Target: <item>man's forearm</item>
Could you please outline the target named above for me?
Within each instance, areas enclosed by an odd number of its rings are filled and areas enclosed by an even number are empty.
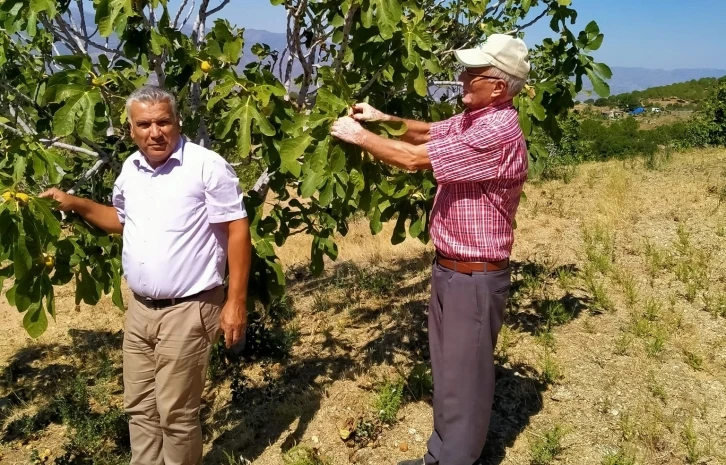
[[[249,276],[251,261],[251,244],[248,218],[236,220],[229,223],[228,265],[229,267],[229,283],[227,301],[233,301],[242,304],[246,303]]]
[[[364,131],[358,145],[365,151],[369,153],[379,160],[390,165],[411,171],[415,171],[419,170],[432,168],[427,149],[425,145],[417,145],[402,141],[385,138],[377,135],[369,131]]]
[[[120,234],[123,233],[123,225],[120,221],[116,210],[114,207],[103,205],[84,198],[76,197],[73,200],[73,210],[80,215],[87,221],[96,226],[110,233]]]
[[[391,115],[385,115],[384,121],[389,121],[402,122],[406,124],[407,130],[400,138],[402,140],[411,144],[416,145],[424,144],[430,141],[430,130],[431,124],[426,122],[419,121],[401,118]]]

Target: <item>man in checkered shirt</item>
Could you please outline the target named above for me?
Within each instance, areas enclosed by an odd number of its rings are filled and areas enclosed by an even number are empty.
[[[405,120],[383,113],[364,103],[354,105],[349,116],[341,118],[334,123],[330,134],[346,142],[355,144],[385,163],[408,170],[432,169],[439,186],[431,213],[430,234],[437,252],[433,267],[428,331],[434,383],[434,430],[428,442],[428,452],[424,458],[400,462],[399,465],[472,465],[479,458],[486,440],[495,389],[494,350],[503,319],[510,286],[509,257],[513,242],[513,222],[527,174],[527,156],[526,145],[512,100],[523,88],[530,69],[527,47],[522,40],[505,35],[493,35],[479,48],[456,51],[456,58],[464,68],[462,74],[464,112],[444,121],[433,123]],[[367,131],[360,123],[371,121],[404,121],[408,131],[398,140],[384,138]]]

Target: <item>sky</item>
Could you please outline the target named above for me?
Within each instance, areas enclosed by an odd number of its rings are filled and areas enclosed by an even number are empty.
[[[578,33],[589,21],[595,20],[606,37],[601,49],[594,54],[595,59],[611,66],[620,66],[664,69],[687,68],[711,68],[726,69],[726,0],[573,0],[573,6],[578,12],[578,20],[572,28]],[[224,11],[224,17],[237,26],[253,29],[262,29],[274,32],[285,32],[285,12],[283,6],[272,6],[268,0],[232,0]],[[527,30],[525,41],[533,45],[552,34],[545,18],[539,23]]]

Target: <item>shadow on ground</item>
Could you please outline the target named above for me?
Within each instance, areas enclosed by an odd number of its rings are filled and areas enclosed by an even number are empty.
[[[216,372],[206,395],[202,413],[205,437],[217,436],[204,458],[204,463],[228,464],[231,456],[255,460],[272,444],[281,443],[283,453],[300,441],[329,393],[330,386],[338,380],[351,379],[362,370],[385,363],[393,365],[397,354],[402,354],[411,362],[402,368],[402,374],[416,366],[429,365],[426,326],[431,254],[414,259],[389,262],[384,266],[362,268],[350,262],[336,263],[324,277],[314,278],[304,268],[291,271],[290,293],[297,297],[322,295],[334,288],[341,299],[298,314],[298,319],[311,318],[316,310],[323,319],[347,311],[347,326],[344,331],[321,330],[322,337],[304,351],[299,341],[291,356],[261,357],[248,353],[239,358],[228,356],[224,367]],[[93,463],[92,447],[106,447],[110,463],[121,463],[128,458],[128,435],[125,418],[120,412],[121,379],[120,368],[121,333],[96,332],[71,330],[72,343],[28,347],[17,352],[2,370],[0,380],[0,434],[3,441],[31,440],[52,423],[66,423],[72,432],[65,446],[76,455],[59,463]],[[508,364],[498,367],[494,410],[482,464],[499,465],[506,451],[542,406],[542,394],[547,388],[534,366]],[[559,299],[537,299],[528,294],[533,278],[551,281],[559,269],[549,270],[535,262],[514,262],[513,267],[512,304],[507,317],[507,324],[533,334],[550,318],[547,312],[554,302],[563,305],[571,319],[577,317],[588,305],[586,298],[568,294]],[[211,408],[222,384],[231,386],[231,397],[219,408]],[[243,369],[254,363],[260,376],[252,380],[244,376]],[[17,413],[26,405],[36,405],[38,409],[23,415]],[[571,273],[577,272],[571,265],[566,265]]]
[[[25,442],[39,438],[45,428],[52,424],[63,424],[69,427],[62,448],[66,453],[55,459],[55,464],[120,463],[128,459],[129,443],[127,421],[118,401],[122,393],[120,360],[122,333],[70,330],[71,343],[67,344],[46,344],[23,348],[13,355],[0,372],[0,441],[7,442],[18,440]],[[44,449],[51,444],[39,444]]]

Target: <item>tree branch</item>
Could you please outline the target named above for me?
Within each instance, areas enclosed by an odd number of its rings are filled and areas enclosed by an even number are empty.
[[[41,21],[47,31],[48,31],[53,35],[54,41],[58,41],[62,43],[70,49],[76,53],[81,54],[85,54],[83,50],[79,46],[77,43],[69,33],[62,31],[60,27],[55,27],[46,17],[41,17]],[[61,55],[60,54],[55,46],[55,43],[52,43],[53,47],[57,55]]]
[[[192,38],[195,48],[199,49],[205,38],[205,23],[208,15],[207,10],[210,0],[202,0],[197,18],[196,18],[192,33]],[[208,130],[204,118],[200,118],[200,122],[196,139],[197,143],[204,147],[208,147],[212,144],[209,138]],[[192,84],[191,93],[191,106],[192,114],[195,115],[199,109],[201,97],[201,84],[198,82]]]
[[[199,12],[195,21],[192,32],[192,39],[195,46],[199,46],[199,45],[204,39],[204,32],[205,24],[207,16],[207,9],[209,5],[210,0],[202,0],[200,7]]]
[[[263,199],[266,198],[267,194],[269,190],[269,184],[271,177],[269,173],[267,167],[260,176],[251,190],[258,195]]]
[[[340,74],[342,67],[342,63],[346,51],[348,46],[350,32],[354,18],[355,14],[360,6],[356,3],[351,6],[346,14],[345,23],[343,29],[343,41],[341,44],[338,56],[336,57],[335,64],[335,72],[336,76]]]
[[[183,0],[175,16],[174,20],[172,24],[174,29],[178,29],[179,23],[179,19],[180,19],[183,12],[189,2],[189,0]],[[190,8],[190,10],[187,17],[191,16],[191,12],[194,8],[195,4],[195,0],[192,0],[192,4]]]
[[[497,4],[490,7],[485,10],[484,16],[486,16],[493,13],[506,3],[507,0],[499,0]]]
[[[545,16],[550,12],[550,8],[548,6],[541,14],[536,17],[531,21],[521,26],[519,26],[513,30],[506,33],[507,34],[515,34],[533,25]]]
[[[101,170],[103,166],[108,162],[104,159],[98,159],[94,165],[81,176],[73,187],[66,192],[72,195],[76,193],[80,188],[99,171]]]
[[[330,36],[330,34],[326,34],[318,39],[308,50],[308,51],[305,55],[304,53],[304,58],[308,59],[316,52],[317,48],[325,42]],[[311,66],[312,68],[312,64],[311,62]]]
[[[85,40],[86,48],[88,48],[89,36],[86,24],[84,9],[84,4],[83,0],[76,0],[77,5],[79,12],[81,27],[81,31],[83,34]]]
[[[16,111],[14,107],[10,104],[9,109],[10,115],[15,118],[17,122],[21,127],[27,134],[35,135],[36,133],[22,118]]]
[[[80,41],[85,39],[83,37],[77,29],[65,22],[60,16],[55,19],[59,22],[59,26],[67,31],[79,44],[82,48]],[[95,42],[88,39],[87,42],[89,46],[92,46],[100,51],[106,52],[107,53],[118,54],[119,50],[118,48],[115,50],[108,47]],[[82,49],[83,53],[87,54],[87,50],[83,50]]]
[[[1,79],[0,81],[0,87],[1,87],[19,97],[27,103],[35,107],[37,106],[36,102],[31,98],[27,96],[18,90],[14,87],[9,85]]]
[[[376,83],[382,74],[383,70],[383,68],[382,68],[377,71],[369,81],[358,91],[357,96],[361,96],[365,94],[370,88],[372,86]]]
[[[179,27],[179,30],[183,29],[186,25],[191,17],[194,11],[196,1],[192,0],[192,4],[189,9],[187,14],[182,23]]]
[[[288,51],[288,55],[284,80],[286,91],[285,99],[290,100],[290,92],[292,83],[291,79],[294,61],[294,43],[292,26],[293,14],[292,8],[289,8],[287,14],[287,20],[286,33],[287,45],[286,50]]]
[[[87,155],[94,157],[100,157],[105,160],[108,161],[107,157],[103,157],[97,152],[84,148],[64,143],[52,139],[42,138],[37,141],[49,147],[53,147]],[[32,132],[23,132],[4,123],[0,122],[0,127],[12,133],[20,136],[33,135]]]
[[[75,42],[80,52],[85,55],[87,54],[87,50],[83,42],[83,38],[80,34],[75,31],[73,31],[71,26],[58,14],[55,19],[58,26],[60,30],[67,34],[71,41]]]
[[[231,0],[222,0],[221,4],[211,10],[210,9],[207,13],[207,17],[213,15],[223,9],[230,1]]]
[[[156,25],[156,16],[155,11],[153,7],[153,4],[149,4],[149,23],[152,28],[157,26]]]

